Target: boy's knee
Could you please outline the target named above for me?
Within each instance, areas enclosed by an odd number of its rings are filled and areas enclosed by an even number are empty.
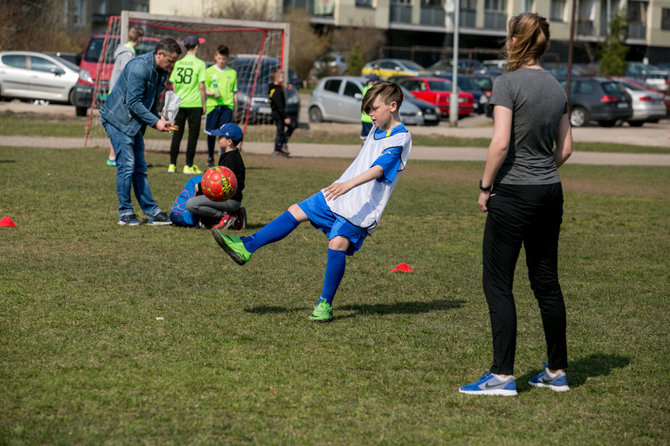
[[[298,204],[293,204],[288,208],[288,212],[299,222],[301,223],[308,220],[307,216]]]
[[[332,250],[342,251],[346,251],[349,247],[350,243],[348,239],[346,237],[342,236],[337,236],[335,237],[329,241],[328,248]]]

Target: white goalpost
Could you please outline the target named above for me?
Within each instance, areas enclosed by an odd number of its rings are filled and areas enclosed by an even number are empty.
[[[137,55],[152,51],[158,41],[170,37],[181,44],[186,36],[193,35],[205,39],[197,54],[208,66],[214,63],[214,54],[219,45],[226,45],[231,53],[228,65],[237,71],[239,108],[234,118],[240,126],[246,136],[250,123],[271,123],[267,91],[270,73],[276,69],[283,70],[285,79],[290,79],[288,70],[290,25],[286,23],[212,18],[185,17],[126,11],[122,11],[121,16],[110,17],[105,35],[98,45],[99,56],[94,72],[90,73],[93,82],[89,118],[86,128],[84,146],[86,146],[90,137],[107,137],[94,111],[102,105],[109,92],[109,82],[114,60],[114,53],[119,45],[126,43],[130,25],[143,29],[144,35],[141,43],[136,49]]]

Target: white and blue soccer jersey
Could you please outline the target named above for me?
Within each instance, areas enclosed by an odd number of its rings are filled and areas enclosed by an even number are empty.
[[[391,195],[407,162],[411,148],[411,135],[401,123],[390,131],[383,131],[374,127],[367,137],[357,157],[336,182],[339,183],[347,181],[361,174],[376,165],[382,166],[384,172],[382,176],[376,180],[368,182],[352,189],[347,193],[327,203],[333,213],[342,217],[351,223],[367,230],[368,234],[372,234],[376,227]]]

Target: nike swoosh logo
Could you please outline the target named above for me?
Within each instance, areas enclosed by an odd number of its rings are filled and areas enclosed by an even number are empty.
[[[492,385],[491,386],[488,382],[486,383],[485,384],[485,388],[492,388],[504,386],[507,383],[500,383]]]

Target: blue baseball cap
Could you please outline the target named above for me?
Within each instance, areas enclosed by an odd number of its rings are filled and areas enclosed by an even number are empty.
[[[380,80],[379,76],[375,74],[368,74],[366,77],[368,82],[379,82]]]
[[[241,130],[239,126],[233,123],[227,123],[220,128],[216,130],[210,131],[211,135],[216,136],[223,136],[237,143],[242,140],[243,135]]]

